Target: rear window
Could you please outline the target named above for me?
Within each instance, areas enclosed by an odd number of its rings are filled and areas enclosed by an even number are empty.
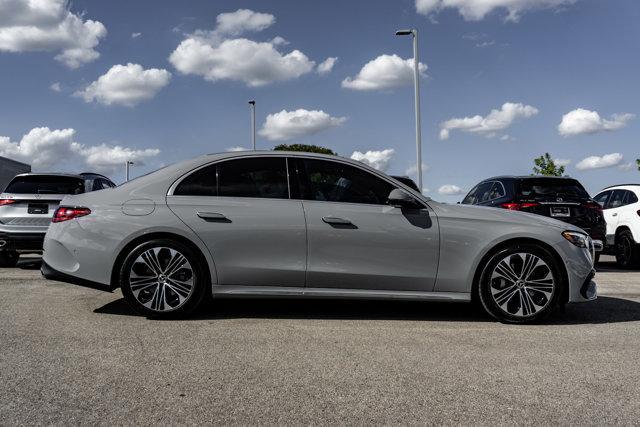
[[[9,184],[5,190],[6,193],[21,194],[79,194],[84,192],[84,180],[79,178],[58,176],[25,176],[14,178]]]
[[[517,186],[517,194],[521,197],[527,199],[541,199],[553,197],[588,199],[589,195],[578,181],[571,179],[561,179],[547,178],[535,179],[522,179]]]

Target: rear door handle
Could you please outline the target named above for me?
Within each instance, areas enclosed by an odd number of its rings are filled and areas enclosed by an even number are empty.
[[[618,215],[618,213],[612,213],[612,217],[613,215],[614,217]]]
[[[342,218],[336,217],[326,216],[322,218],[323,222],[333,225],[353,225],[353,224],[350,220]]]
[[[198,211],[197,213],[196,211],[197,216],[207,221],[229,222],[231,221],[224,215],[220,213],[212,212],[202,212]]]

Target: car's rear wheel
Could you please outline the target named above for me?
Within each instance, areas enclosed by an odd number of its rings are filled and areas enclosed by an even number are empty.
[[[19,260],[19,252],[12,250],[4,250],[0,252],[0,267],[15,267]]]
[[[635,241],[632,234],[629,230],[622,230],[616,237],[616,261],[618,266],[622,268],[633,268],[640,265],[640,246]]]
[[[165,318],[186,316],[199,306],[205,294],[206,286],[199,259],[194,251],[189,247],[179,242],[163,239],[159,239],[143,243],[130,251],[121,266],[119,278],[122,291],[126,301],[138,312],[150,317]]]
[[[561,271],[555,259],[549,251],[542,247],[534,244],[514,244],[495,253],[485,264],[478,288],[479,298],[484,308],[491,316],[505,323],[525,323],[538,321],[549,315],[559,304],[563,283]]]

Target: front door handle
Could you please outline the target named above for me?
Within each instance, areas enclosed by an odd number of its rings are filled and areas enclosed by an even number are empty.
[[[354,224],[350,221],[350,220],[342,218],[336,217],[326,216],[322,218],[323,222],[324,222],[331,225],[335,225],[350,226]]]
[[[226,222],[230,222],[230,221],[224,214],[213,212],[203,212],[197,211],[196,213],[198,217],[203,219],[206,221]]]
[[[612,217],[613,215],[614,217],[618,215],[618,213],[612,213]]]

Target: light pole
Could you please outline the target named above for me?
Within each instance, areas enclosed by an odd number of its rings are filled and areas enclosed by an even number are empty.
[[[417,29],[396,30],[396,35],[400,36],[409,35],[413,36],[414,71],[414,84],[415,106],[416,138],[416,151],[417,161],[416,165],[418,185],[421,193],[423,188],[422,179],[422,161],[421,124],[420,101],[419,78],[419,69],[418,46],[418,33]]]
[[[253,151],[257,150],[256,149],[256,130],[255,113],[255,109],[256,101],[255,100],[251,100],[247,103],[249,103],[251,111],[251,116],[252,138],[252,143]]]
[[[135,163],[132,161],[127,160],[125,163],[126,171],[126,181],[129,181],[130,177],[130,165],[132,165]]]

